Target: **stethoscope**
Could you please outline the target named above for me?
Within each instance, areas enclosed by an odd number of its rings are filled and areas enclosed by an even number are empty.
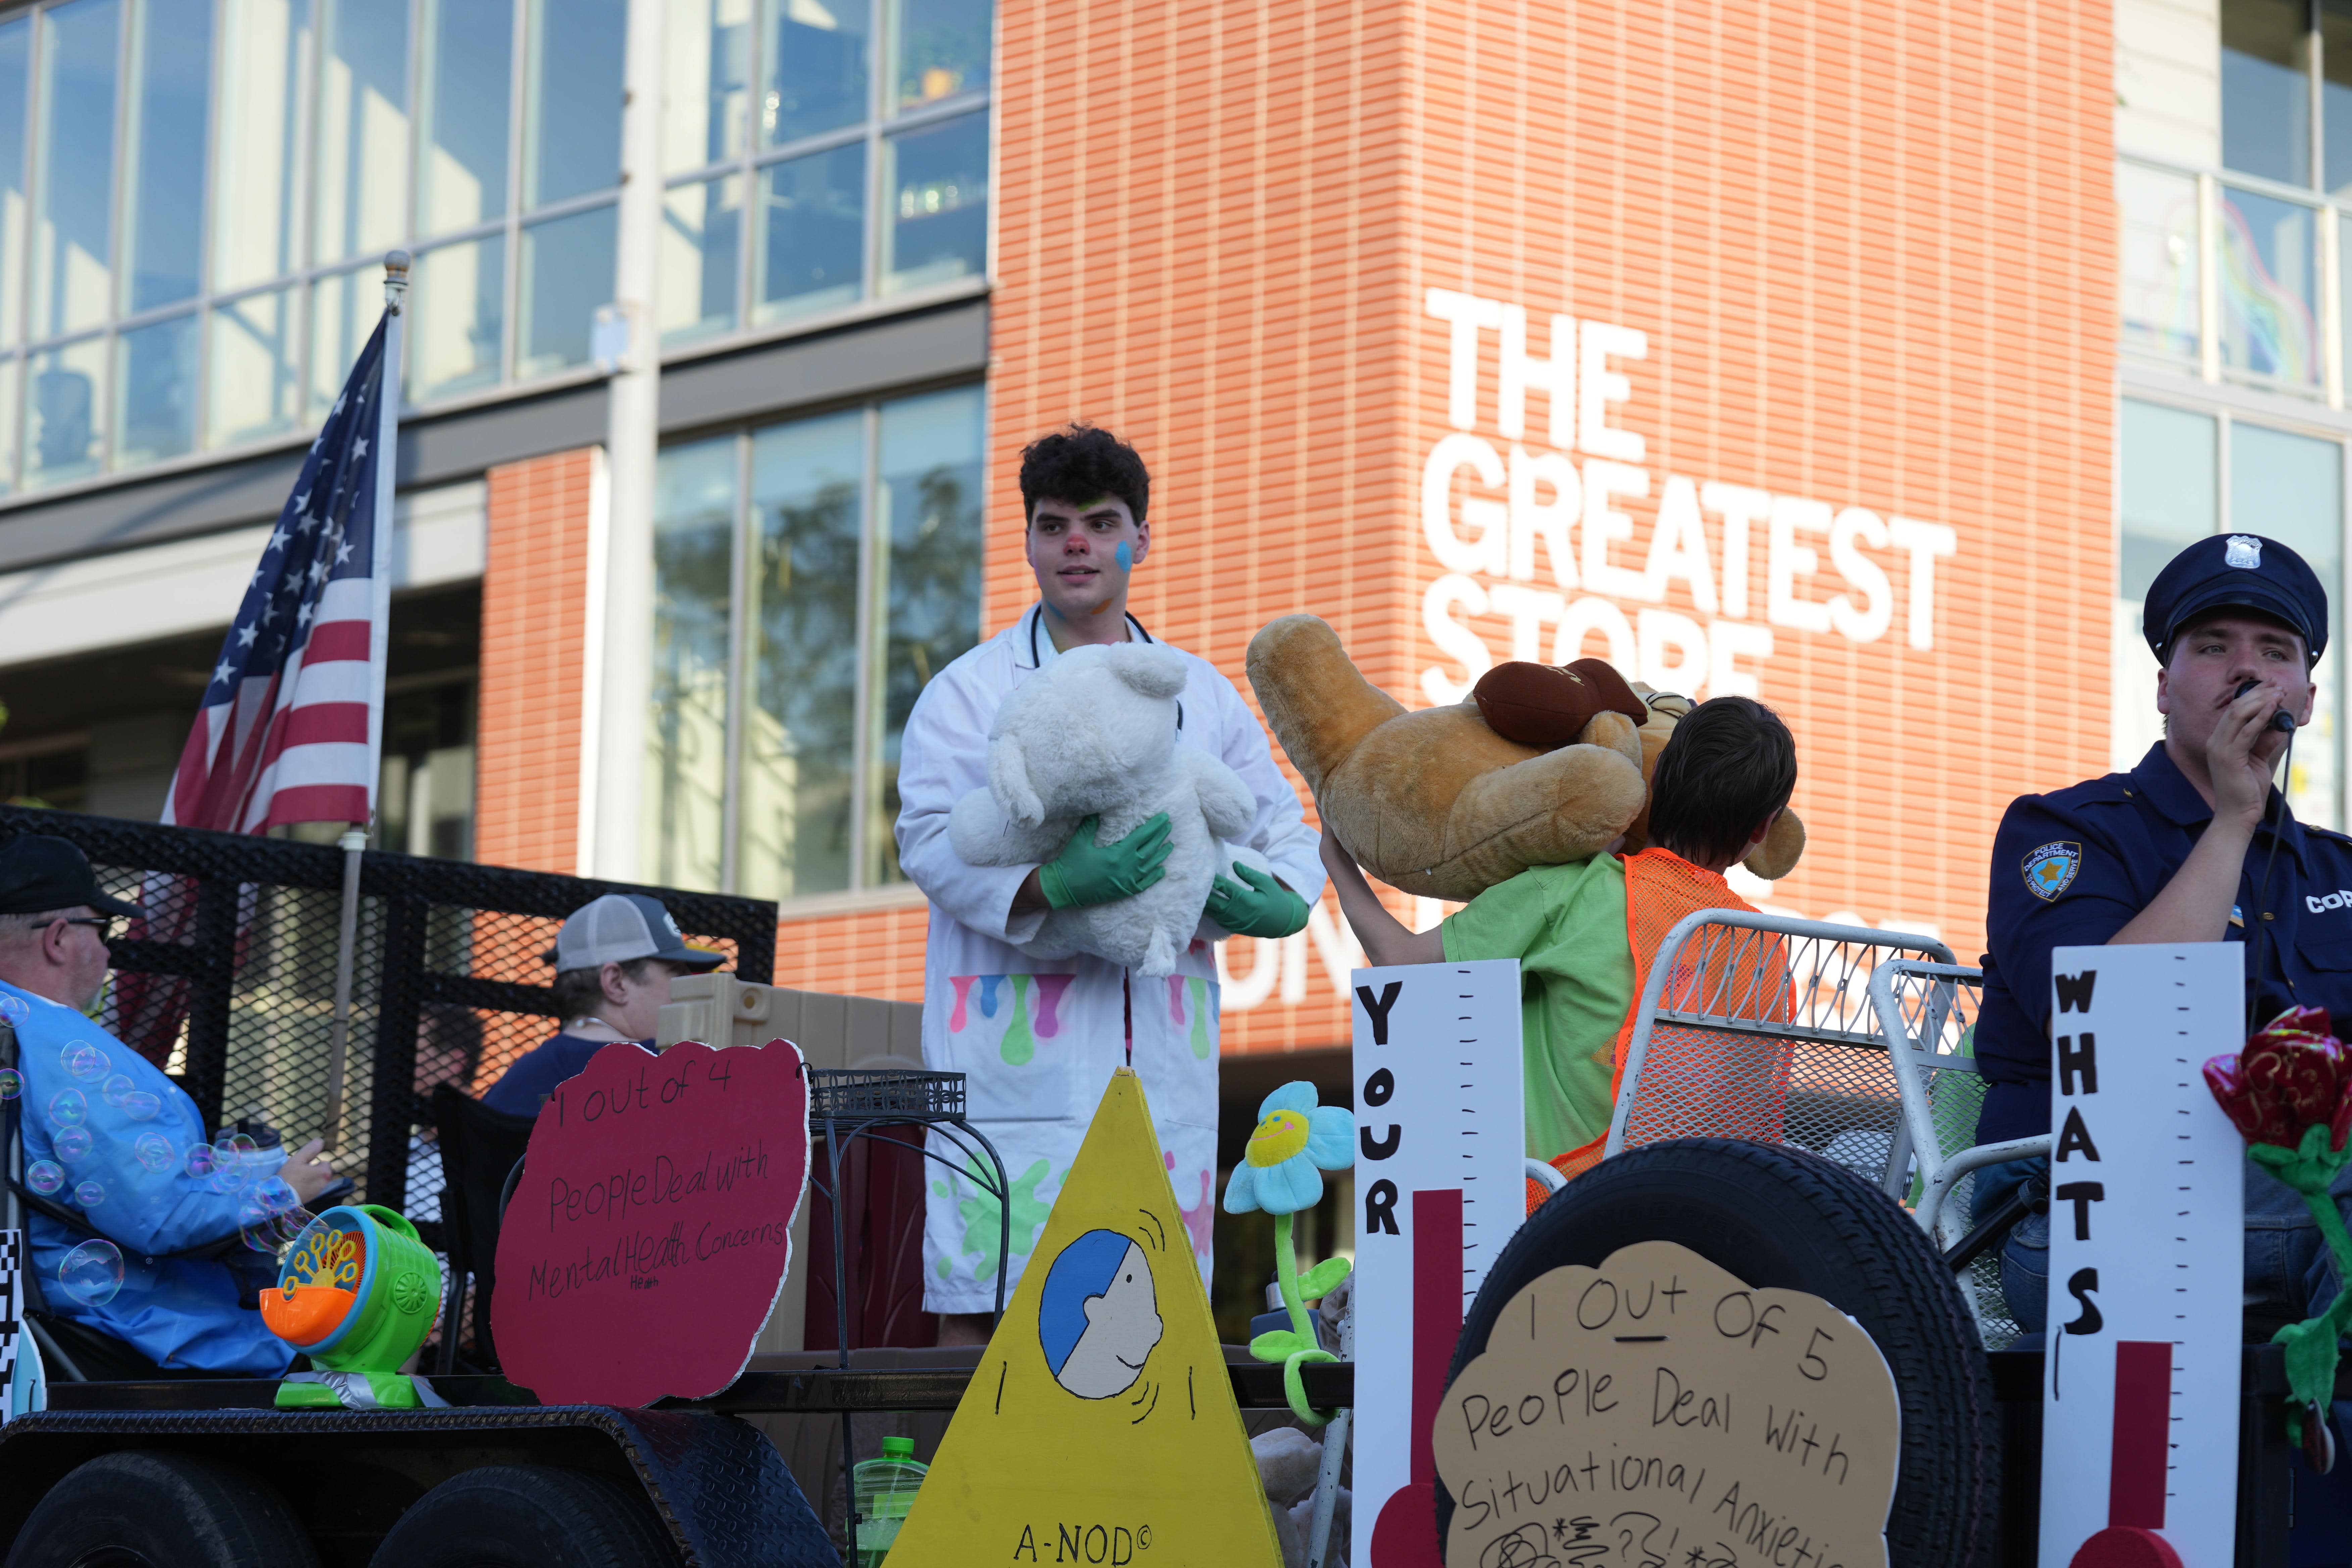
[[[1043,668],[1039,644],[1042,607],[1034,607],[1030,617],[1029,635],[1033,668]],[[1157,641],[1130,612],[1124,616],[1128,624],[1141,640],[1148,644]],[[1183,728],[1183,710],[1180,698],[1177,701],[1177,727],[1181,732]]]

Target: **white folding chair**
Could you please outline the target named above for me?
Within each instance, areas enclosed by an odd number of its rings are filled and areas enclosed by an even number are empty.
[[[1869,994],[1869,976],[1879,964],[1913,954],[1948,966],[1953,954],[1929,937],[1721,909],[1696,912],[1676,923],[1660,945],[1639,1001],[1604,1156],[1671,1137],[1715,1136],[1796,1144],[1840,1163],[1902,1201],[1908,1191],[1907,1118]]]

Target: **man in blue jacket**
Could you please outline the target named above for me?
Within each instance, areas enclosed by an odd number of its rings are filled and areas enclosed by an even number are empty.
[[[2160,665],[2158,702],[2166,735],[2133,769],[2011,804],[1995,839],[1990,884],[1985,997],[1973,1045],[1989,1087],[1977,1130],[1981,1143],[2049,1132],[2051,954],[2056,946],[2228,942],[2243,943],[2248,999],[2256,1026],[2294,1005],[2330,1008],[2339,1031],[2352,1027],[2352,837],[2297,822],[2273,781],[2294,731],[2314,715],[2314,668],[2328,644],[2328,599],[2315,573],[2287,546],[2255,534],[2207,537],[2181,552],[2154,580],[2145,603],[2143,631]],[[2333,1296],[2324,1247],[2301,1197],[2248,1162],[2245,1197],[2247,1305],[2259,1321],[2294,1321]],[[2003,1251],[2005,1293],[2019,1321],[2032,1331],[2044,1327],[2048,1218],[2043,1215],[2019,1225]],[[1976,1210],[1985,1214],[2042,1163],[2019,1160],[1979,1174]]]
[[[108,936],[116,922],[142,911],[102,892],[82,852],[58,837],[26,833],[0,847],[0,1017],[15,1027],[18,1094],[5,1108],[20,1123],[25,1190],[68,1211],[71,1224],[26,1206],[31,1258],[48,1311],[122,1343],[161,1369],[273,1377],[285,1373],[293,1352],[264,1326],[257,1305],[219,1257],[190,1252],[224,1240],[237,1248],[258,1207],[307,1204],[334,1180],[316,1141],[291,1154],[259,1150],[216,1170],[208,1132],[192,1100],[156,1068],[85,1015],[98,1005],[109,966]]]

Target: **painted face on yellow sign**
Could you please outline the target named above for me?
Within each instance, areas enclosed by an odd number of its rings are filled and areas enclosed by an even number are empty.
[[[1122,1393],[1134,1384],[1164,1331],[1148,1258],[1142,1247],[1120,1233],[1097,1228],[1079,1237],[1055,1257],[1039,1307],[1039,1339],[1049,1370],[1063,1388],[1083,1399],[1106,1399]]]

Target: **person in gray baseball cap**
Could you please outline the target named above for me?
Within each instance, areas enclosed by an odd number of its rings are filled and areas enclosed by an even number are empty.
[[[607,1045],[625,1040],[651,1047],[661,1007],[669,1002],[674,977],[710,971],[725,962],[724,953],[688,945],[661,902],[646,895],[615,893],[595,898],[565,920],[549,960],[557,970],[553,988],[561,1026],[558,1033],[514,1063],[482,1098],[486,1107],[510,1114],[534,1117],[552,1089],[584,1069],[589,1060]]]

